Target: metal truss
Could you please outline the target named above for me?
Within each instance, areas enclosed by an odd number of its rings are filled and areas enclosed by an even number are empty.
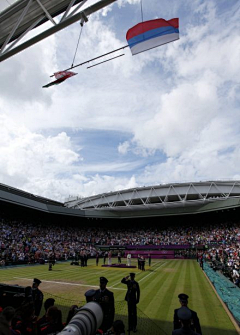
[[[159,185],[148,187],[137,188],[101,194],[99,195],[86,198],[74,199],[65,202],[65,207],[86,210],[93,210],[104,211],[108,210],[115,211],[127,211],[156,209],[167,208],[196,206],[200,206],[204,204],[212,203],[218,201],[224,201],[230,198],[239,198],[239,205],[240,203],[240,181],[211,181],[207,182],[185,183]]]
[[[0,13],[0,62],[5,60],[23,50],[72,24],[75,22],[80,21],[81,26],[88,21],[88,16],[118,0],[101,0],[91,6],[87,7],[83,11],[79,11],[83,5],[88,1],[86,0],[20,0]],[[46,22],[51,22],[52,27],[47,29],[19,45],[19,43],[30,31]],[[57,22],[54,18],[61,14],[63,14],[60,20]]]

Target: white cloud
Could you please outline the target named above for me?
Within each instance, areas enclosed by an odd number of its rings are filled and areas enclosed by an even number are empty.
[[[126,141],[124,142],[119,144],[118,148],[118,152],[122,154],[126,154],[128,152],[129,146],[130,145],[128,141]]]
[[[44,181],[44,180],[58,178],[58,174],[67,174],[73,165],[81,160],[80,156],[73,148],[69,137],[64,132],[60,133],[55,136],[51,136],[45,137],[41,134],[30,132],[24,125],[24,123],[16,123],[7,116],[1,115],[0,122],[1,129],[0,158],[0,172],[1,180],[6,180],[12,186],[19,186],[24,187],[28,182],[30,180],[35,178]]]

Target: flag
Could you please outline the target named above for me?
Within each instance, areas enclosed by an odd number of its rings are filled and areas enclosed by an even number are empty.
[[[133,27],[128,30],[126,36],[127,41],[133,55],[159,46],[173,41],[179,39],[179,18],[175,18],[170,20],[158,19],[143,22],[139,23]]]
[[[55,73],[54,74],[54,75],[56,79],[56,80],[47,84],[42,87],[45,88],[62,83],[62,82],[71,77],[75,75],[76,75],[78,74],[70,71],[60,71]]]
[[[55,73],[54,74],[54,75],[56,79],[60,79],[64,78],[64,80],[71,77],[72,76],[76,75],[77,74],[71,71],[60,71]]]

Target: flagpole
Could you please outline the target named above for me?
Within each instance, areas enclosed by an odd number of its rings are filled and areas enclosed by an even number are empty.
[[[105,56],[113,53],[123,49],[129,46],[130,45],[126,45],[122,47],[109,52],[99,56],[91,59],[82,63],[80,63],[74,66],[71,66],[71,67],[64,70],[62,71],[67,71],[77,67],[81,66],[97,59],[101,58]],[[55,76],[54,75],[54,74],[50,76],[51,77]]]

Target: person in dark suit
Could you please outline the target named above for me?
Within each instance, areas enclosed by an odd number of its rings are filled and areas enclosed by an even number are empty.
[[[134,273],[130,273],[130,280],[128,275],[127,277],[126,277],[121,280],[121,284],[122,283],[127,285],[127,292],[125,298],[128,304],[128,310],[129,330],[135,332],[136,332],[137,322],[137,309],[136,305],[139,303],[140,299],[140,290],[139,285],[135,280],[135,275]]]
[[[100,277],[100,289],[96,290],[94,297],[94,301],[98,302],[102,308],[103,312],[103,320],[100,329],[104,331],[105,332],[111,328],[114,320],[115,313],[114,294],[106,288],[108,281],[105,277]]]
[[[149,267],[151,267],[151,254],[149,252],[148,257]]]
[[[32,297],[34,305],[35,311],[35,315],[38,316],[39,316],[41,309],[43,301],[43,294],[39,288],[39,286],[41,283],[40,279],[34,278],[32,286]]]
[[[141,266],[141,270],[144,271],[145,271],[145,260],[144,256],[141,256],[141,261],[140,259]]]
[[[99,253],[97,251],[96,256],[96,266],[98,266],[99,262]]]
[[[84,259],[83,263],[84,261],[84,266],[88,267],[87,266],[88,256],[87,251],[84,251],[83,257]]]
[[[183,306],[177,310],[177,317],[179,320],[181,324],[181,327],[172,331],[172,335],[200,335],[200,334],[191,329],[191,326],[192,312],[188,307],[184,306]]]
[[[103,263],[105,266],[107,255],[108,257],[108,252],[106,251],[103,256]]]
[[[138,269],[141,270],[141,264],[140,260],[141,260],[139,253],[138,255],[138,259],[137,257],[138,261]]]
[[[121,252],[119,250],[118,255],[118,264],[121,264]]]
[[[191,330],[192,330],[201,335],[202,335],[201,327],[200,324],[199,319],[196,312],[190,309],[187,309],[191,312],[190,325]],[[179,329],[182,327],[181,321],[178,316],[178,313],[179,309],[175,309],[174,312],[174,330]],[[187,307],[188,303],[188,295],[182,293],[178,295],[179,300],[182,307]]]

